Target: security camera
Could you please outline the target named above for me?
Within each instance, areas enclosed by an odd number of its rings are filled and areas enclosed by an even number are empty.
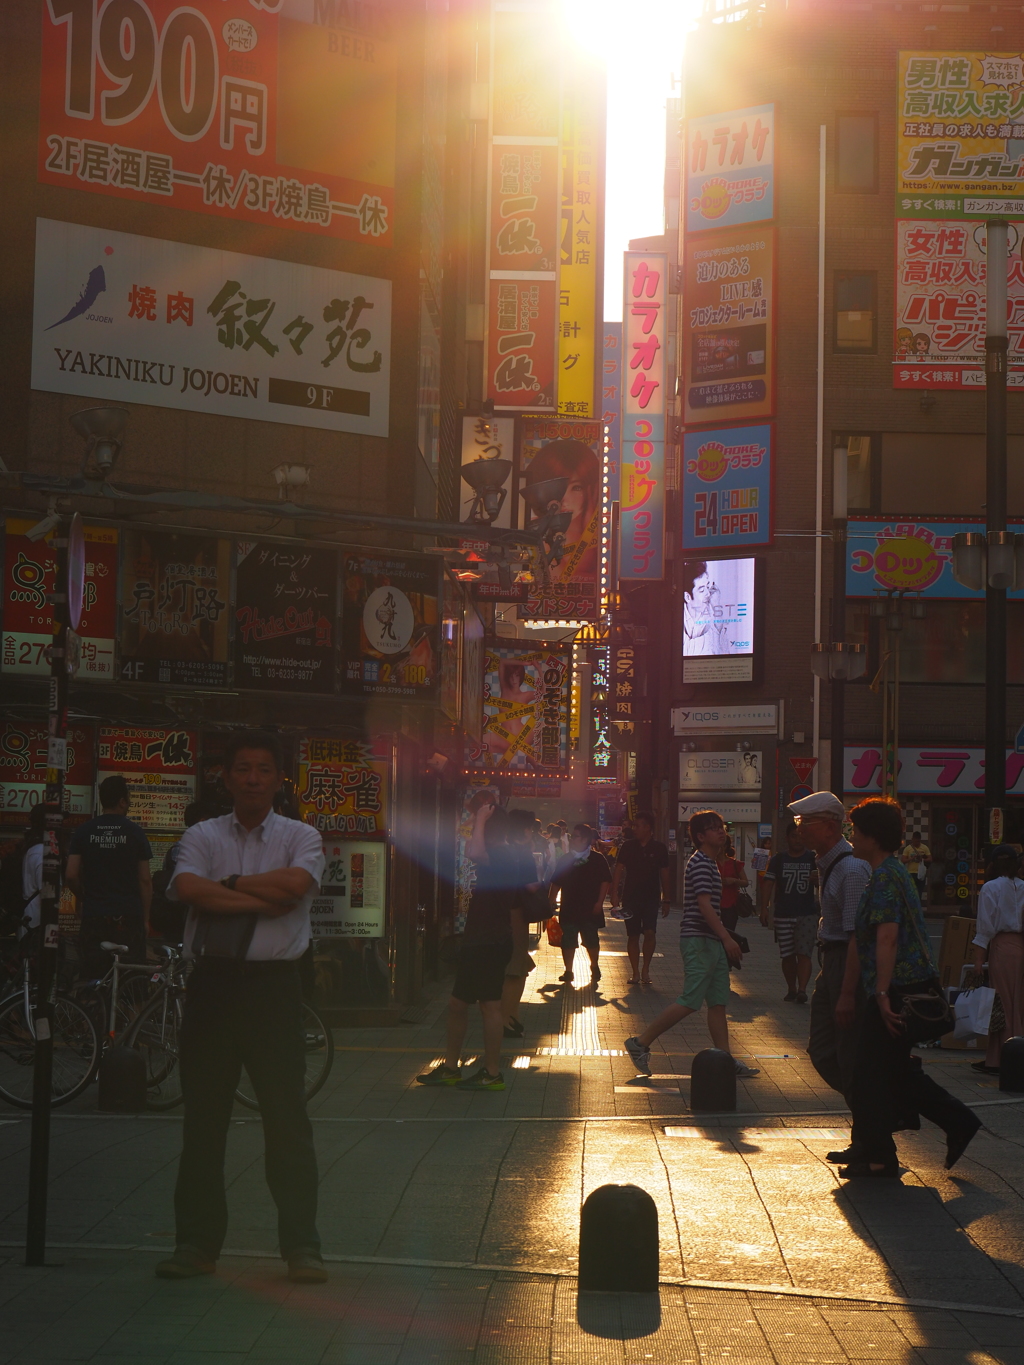
[[[123,443],[124,426],[128,413],[125,409],[110,407],[94,407],[71,415],[70,420],[73,427],[86,441],[86,452],[82,471],[91,461],[101,479],[109,473],[119,454]]]
[[[44,539],[60,525],[61,517],[52,504],[46,516],[25,533],[28,540],[34,542]]]

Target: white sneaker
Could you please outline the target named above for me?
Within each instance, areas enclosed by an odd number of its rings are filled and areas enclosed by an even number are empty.
[[[745,1079],[756,1077],[760,1074],[760,1070],[747,1065],[734,1058],[734,1063],[735,1073],[737,1077]]]

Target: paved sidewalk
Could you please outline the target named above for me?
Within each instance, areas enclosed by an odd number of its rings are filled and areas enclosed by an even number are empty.
[[[804,1054],[808,1009],[786,1003],[775,945],[755,922],[748,932],[754,949],[735,978],[730,1013],[734,1052],[761,1068],[761,1076],[740,1085],[737,1115],[695,1120],[687,1108],[690,1060],[710,1040],[698,1015],[658,1041],[653,1084],[637,1078],[621,1044],[679,992],[676,915],[662,929],[651,989],[629,988],[621,924],[608,925],[599,991],[591,988],[581,954],[575,988],[560,987],[561,955],[543,944],[522,1011],[527,1037],[506,1054],[506,1092],[474,1095],[418,1088],[414,1077],[441,1055],[446,994],[442,989],[420,1023],[387,1030],[338,1030],[335,1071],[311,1106],[321,1169],[321,1228],[326,1254],[337,1257],[327,1289],[292,1289],[274,1260],[275,1216],[264,1184],[260,1119],[240,1108],[229,1141],[230,1248],[214,1280],[167,1286],[151,1276],[157,1252],[172,1244],[171,1198],[180,1140],[180,1114],[117,1118],[95,1114],[96,1089],[54,1115],[49,1230],[61,1268],[25,1270],[15,1250],[23,1241],[29,1124],[16,1110],[0,1112],[0,1154],[8,1178],[0,1189],[0,1244],[6,1246],[0,1318],[0,1362],[58,1360],[405,1362],[452,1361],[775,1361],[800,1365],[865,1358],[1024,1365],[1024,1110],[969,1068],[978,1053],[924,1053],[931,1073],[978,1109],[986,1126],[952,1174],[942,1170],[944,1144],[935,1129],[900,1136],[903,1182],[840,1182],[823,1154],[847,1140],[843,1099],[824,1087]],[[732,1290],[663,1285],[658,1326],[653,1305],[632,1296],[585,1296],[577,1310],[574,1281],[580,1204],[592,1188],[609,1181],[643,1185],[658,1204],[663,1278],[749,1287]],[[921,1302],[1001,1309],[1013,1318],[921,1307]]]

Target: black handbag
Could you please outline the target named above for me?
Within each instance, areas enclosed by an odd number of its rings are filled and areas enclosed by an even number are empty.
[[[746,918],[752,917],[756,914],[756,910],[753,901],[747,892],[741,889],[738,893],[735,903],[735,909],[739,917]]]
[[[900,991],[901,1004],[899,1013],[904,1026],[904,1036],[914,1045],[937,1041],[955,1029],[955,1012],[943,993],[939,980],[936,978],[920,985],[912,991]],[[915,914],[904,898],[904,904],[908,912],[910,924],[926,959],[930,961],[930,949],[922,938]]]
[[[259,916],[256,912],[237,914],[217,914],[198,911],[191,946],[192,955],[197,958],[205,957],[241,961],[245,960]]]

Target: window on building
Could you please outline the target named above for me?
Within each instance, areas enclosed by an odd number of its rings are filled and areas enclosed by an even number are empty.
[[[833,436],[833,449],[846,451],[847,481],[847,513],[856,515],[867,514],[877,509],[878,501],[875,485],[877,481],[876,463],[873,459],[873,439],[871,434],[859,433],[838,433]]]
[[[984,622],[985,605],[982,600],[944,601],[924,597],[924,619],[913,619],[905,609],[899,643],[900,683],[982,684],[985,678]],[[867,602],[852,601],[848,604],[847,627],[850,640],[868,645],[868,666],[864,680],[870,683],[880,666],[885,635],[880,619],[871,616]],[[1024,681],[1024,602],[1008,602],[1008,643],[1007,682],[1018,685]]]
[[[980,433],[958,433],[886,432],[880,437],[879,509],[883,515],[898,513],[922,517],[933,516],[983,517],[985,501],[985,436]],[[1024,516],[1024,435],[1008,436],[1008,510],[1012,516]]]
[[[876,350],[877,272],[855,271],[836,271],[834,275],[834,351],[842,353],[871,353]]]
[[[872,113],[837,114],[835,136],[835,186],[837,191],[849,193],[878,193],[878,157],[877,153],[878,131],[877,115]]]

